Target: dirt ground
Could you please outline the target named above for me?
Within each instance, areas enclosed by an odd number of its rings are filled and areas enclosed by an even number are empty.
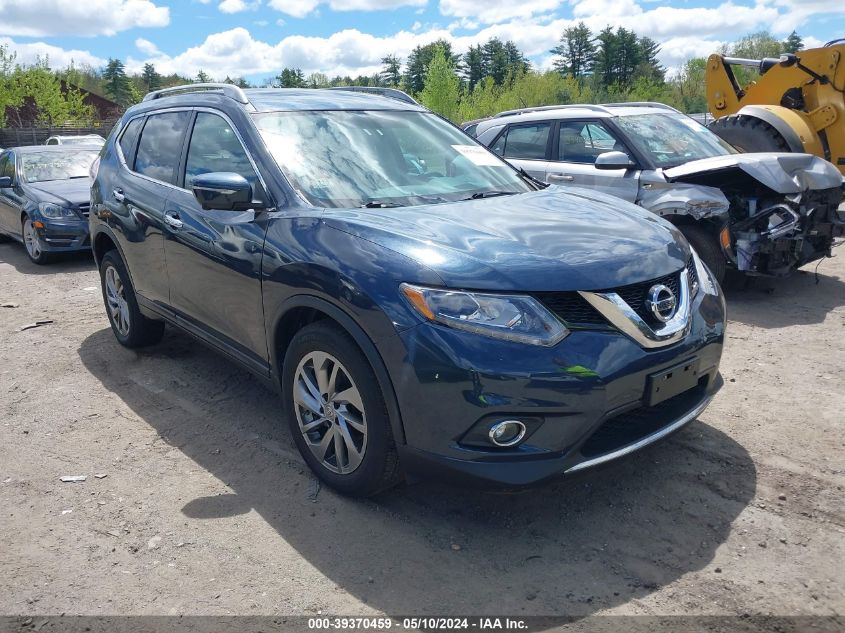
[[[30,264],[20,244],[0,244],[0,303],[16,303],[0,313],[0,614],[393,614],[719,614],[832,615],[845,613],[845,387],[845,253],[820,265],[817,284],[812,270],[729,294],[730,325],[721,369],[727,384],[701,419],[667,441],[605,469],[518,494],[488,493],[423,484],[402,487],[371,501],[349,500],[318,486],[300,458],[281,419],[279,400],[242,369],[171,329],[160,346],[136,353],[119,347],[109,330],[92,259],[78,256],[45,268]],[[53,323],[21,332],[22,325],[49,318]],[[62,483],[67,475],[87,475],[84,483]]]

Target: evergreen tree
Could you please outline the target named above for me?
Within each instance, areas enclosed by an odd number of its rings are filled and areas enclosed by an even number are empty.
[[[592,72],[596,56],[596,47],[592,32],[582,21],[576,26],[565,29],[558,46],[549,51],[558,57],[553,62],[554,69],[564,76],[569,76],[580,81]]]
[[[150,63],[146,63],[143,68],[141,76],[142,82],[148,92],[155,90],[161,86],[161,76],[156,70],[154,65]]]
[[[301,69],[297,68],[284,68],[280,74],[275,78],[279,85],[284,88],[301,88],[306,86],[304,75]]]
[[[794,29],[782,44],[783,53],[796,53],[804,48],[803,40],[797,33]]]
[[[611,27],[608,26],[599,33],[596,38],[597,44],[593,68],[593,74],[598,84],[605,87],[611,86],[617,82],[617,77],[616,73],[617,63],[616,59],[618,50],[617,39]]]
[[[665,77],[665,69],[656,58],[660,50],[660,45],[655,41],[648,37],[641,37],[638,42],[640,51],[640,61],[636,73],[637,78],[644,77],[648,79],[659,83],[664,81]]]
[[[128,106],[132,101],[132,96],[130,82],[126,74],[124,65],[121,60],[109,58],[107,65],[102,74],[106,94],[115,102],[124,107]]]
[[[209,83],[213,81],[211,77],[200,68],[196,76],[196,83]]]
[[[401,59],[394,55],[386,55],[381,61],[383,68],[380,74],[381,80],[389,87],[398,87],[401,83],[402,78],[401,65],[402,64]]]
[[[470,91],[485,77],[485,69],[482,48],[479,44],[475,46],[471,45],[463,57],[463,75]]]

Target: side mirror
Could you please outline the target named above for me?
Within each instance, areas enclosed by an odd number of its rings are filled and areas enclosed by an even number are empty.
[[[7,176],[5,177],[0,177],[0,188],[7,188],[12,187],[12,178]]]
[[[606,170],[627,169],[635,166],[635,164],[625,152],[617,151],[611,151],[600,154],[597,158],[594,165],[596,169]]]
[[[250,209],[260,205],[253,204],[252,197],[252,188],[249,182],[240,174],[225,172],[211,172],[194,177],[191,186],[194,196],[204,210],[219,210],[238,211]]]

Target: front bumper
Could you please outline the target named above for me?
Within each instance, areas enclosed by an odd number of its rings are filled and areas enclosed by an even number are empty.
[[[616,331],[575,330],[555,347],[546,348],[499,341],[426,323],[400,333],[404,354],[386,357],[398,398],[407,443],[399,447],[403,468],[411,474],[519,487],[591,467],[633,452],[668,435],[695,419],[705,408],[723,383],[718,371],[725,328],[723,297],[699,293],[693,303],[690,333],[679,342],[664,348],[646,350]],[[697,386],[653,407],[645,406],[649,376],[692,358],[698,360]],[[467,444],[468,432],[505,419],[524,419],[532,431],[521,445],[511,448],[485,447]]]
[[[43,222],[44,228],[37,229],[42,248],[46,252],[70,252],[90,250],[89,226],[87,221],[74,219],[64,220],[57,220],[42,218],[38,221]]]

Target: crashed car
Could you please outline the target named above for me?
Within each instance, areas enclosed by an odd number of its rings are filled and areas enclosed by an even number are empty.
[[[599,190],[638,204],[678,226],[721,282],[729,268],[751,275],[784,276],[803,265],[829,255],[835,238],[845,233],[845,223],[836,210],[842,199],[842,176],[829,162],[808,154],[764,153],[742,154],[693,119],[663,104],[623,104],[556,106],[509,111],[475,124],[474,134],[480,142],[535,177],[554,184]]]

